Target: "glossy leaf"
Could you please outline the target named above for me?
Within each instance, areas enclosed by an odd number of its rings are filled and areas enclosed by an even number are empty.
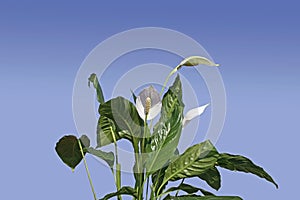
[[[93,73],[93,75],[92,73],[88,79],[88,85],[90,88],[90,84],[91,82],[96,90],[98,103],[99,102],[101,104],[105,102],[104,99],[104,98],[103,94],[102,89],[98,81],[97,75]]]
[[[244,156],[227,154],[228,153],[223,153],[221,154],[220,155],[216,165],[218,165],[223,168],[225,168],[234,171],[239,171],[247,173],[251,173],[263,178],[272,183],[278,188],[278,186],[277,184],[269,174],[262,168],[254,164],[252,161],[245,157]]]
[[[128,186],[124,186],[126,187],[123,187],[119,190],[116,192],[107,194],[106,196],[100,199],[101,200],[106,200],[116,196],[123,195],[129,195],[133,197],[137,198],[137,194],[136,190]]]
[[[165,192],[163,193],[169,193],[173,191],[178,191],[180,190],[185,192],[189,194],[198,193],[196,192],[200,191],[205,195],[209,195],[213,196],[215,195],[201,188],[199,188],[192,186],[188,184],[183,183],[181,184],[180,185],[176,187],[172,187],[170,188]]]
[[[101,147],[109,144],[114,143],[114,137],[116,141],[122,138],[124,138],[130,140],[132,139],[131,135],[126,131],[117,131],[114,121],[113,121],[105,116],[100,116],[97,127],[97,147]]]
[[[206,171],[214,166],[218,158],[218,153],[210,141],[206,141],[199,144],[197,144],[189,148],[173,162],[169,164],[168,168],[166,170],[164,180],[162,184],[163,185],[167,183],[169,181],[175,181],[184,178],[193,177],[197,177],[202,174],[206,172]]]
[[[217,64],[210,60],[204,57],[198,56],[193,56],[189,57],[183,60],[179,65],[177,69],[179,69],[183,66],[195,66],[200,65],[215,66],[219,66],[219,64]]]
[[[242,198],[235,196],[203,196],[189,195],[185,195],[176,197],[168,195],[164,200],[242,200]]]
[[[144,122],[143,121],[139,116],[135,107],[131,102],[126,99],[122,97],[118,97],[113,99],[112,99],[99,106],[99,112],[101,116],[104,116],[112,120],[114,123],[118,132],[124,131],[128,131],[132,136],[139,137],[142,135]]]
[[[208,169],[203,173],[199,174],[198,177],[203,180],[206,181],[207,184],[216,190],[218,190],[221,186],[221,177],[219,172],[215,166],[212,167]]]
[[[72,135],[68,135],[63,137],[56,143],[56,145],[55,149],[58,155],[66,165],[68,165],[73,171],[78,164],[79,164],[83,157],[81,151],[80,152],[79,142],[76,136]],[[87,136],[83,135],[84,136],[81,136],[80,140],[83,148],[86,148],[90,146],[90,142]]]
[[[87,149],[86,147],[86,152],[91,154],[105,161],[110,167],[111,168],[113,168],[114,162],[114,153],[112,152],[105,152],[101,150],[92,148],[93,147],[88,147]]]
[[[161,114],[160,118],[158,122],[154,127],[153,134],[151,138],[147,142],[146,151],[148,154],[145,165],[148,175],[153,173],[164,166],[170,158],[170,155],[173,155],[176,150],[179,140],[182,128],[183,110],[184,106],[182,102],[182,92],[181,83],[178,75],[174,83],[163,97]]]

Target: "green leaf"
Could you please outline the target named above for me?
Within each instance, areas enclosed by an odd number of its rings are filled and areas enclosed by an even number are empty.
[[[234,171],[239,171],[247,173],[251,173],[265,179],[270,182],[273,183],[278,189],[278,185],[277,184],[269,174],[262,168],[256,165],[249,159],[245,157],[238,155],[233,155],[225,153],[221,153],[217,162],[217,165],[223,168]]]
[[[99,158],[105,161],[110,167],[111,168],[113,168],[114,162],[114,156],[113,152],[105,152],[98,149],[95,149],[91,147],[87,147],[89,148],[86,148],[86,152],[98,157]]]
[[[88,79],[88,85],[90,88],[90,84],[91,82],[96,90],[98,103],[99,102],[101,104],[105,102],[104,99],[103,93],[100,85],[98,81],[97,75],[93,73],[93,75],[92,73]]]
[[[56,144],[56,145],[55,149],[58,155],[66,165],[68,165],[72,170],[76,169],[74,168],[79,164],[83,157],[81,151],[80,152],[79,142],[76,136],[70,135],[69,135],[62,137]],[[90,143],[90,142],[87,136],[83,135],[80,139],[83,148],[85,148],[89,147]]]
[[[181,184],[180,185],[176,187],[172,187],[170,188],[165,192],[163,193],[169,193],[175,191],[181,190],[189,194],[192,194],[197,192],[200,191],[205,195],[209,195],[213,196],[215,195],[201,188],[199,188],[192,186],[188,184],[183,183]]]
[[[117,131],[116,128],[114,121],[110,119],[105,116],[100,116],[98,121],[97,130],[97,147],[101,147],[115,142],[113,141],[116,140],[116,141],[122,138],[127,138],[125,139],[131,140],[132,138],[130,134],[128,132],[124,131]]]
[[[133,197],[137,198],[137,194],[136,190],[128,186],[124,186],[126,187],[123,187],[119,190],[116,192],[108,194],[104,197],[99,200],[106,200],[116,196],[123,195],[129,195]]]
[[[119,97],[112,99],[99,106],[99,112],[101,116],[104,116],[108,118],[114,122],[116,129],[116,131],[120,132],[123,131],[128,131],[132,136],[136,137],[140,137],[142,136],[144,123],[142,119],[139,116],[135,106],[131,102],[126,99],[122,97]]]
[[[212,167],[208,169],[203,173],[199,174],[198,177],[203,180],[206,181],[207,184],[216,190],[218,190],[221,186],[221,177],[219,172],[215,166]]]
[[[168,168],[166,170],[164,180],[162,184],[163,185],[170,181],[176,181],[185,178],[194,177],[198,177],[214,166],[218,158],[218,152],[210,141],[206,141],[199,144],[197,144],[189,148],[173,162],[169,164]]]
[[[185,195],[176,197],[168,195],[164,200],[196,200],[200,199],[201,200],[242,200],[242,198],[235,196],[203,196],[189,195]]]
[[[182,128],[183,111],[184,105],[182,102],[182,92],[181,83],[178,75],[174,83],[163,97],[161,114],[160,118],[158,122],[154,127],[153,135],[147,140],[146,151],[148,154],[145,165],[147,171],[147,175],[151,174],[164,166],[170,158],[170,155],[174,155],[178,144]]]
[[[134,101],[135,104],[136,102],[137,96],[135,94],[131,89],[132,96]]]
[[[204,57],[198,56],[193,56],[189,57],[185,59],[178,65],[177,69],[179,69],[183,66],[195,66],[199,65],[203,64],[201,65],[214,66],[219,66],[219,64],[217,64],[210,60]]]

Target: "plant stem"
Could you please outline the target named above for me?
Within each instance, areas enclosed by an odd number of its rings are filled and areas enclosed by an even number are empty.
[[[84,162],[85,167],[89,181],[91,189],[93,194],[94,200],[97,200],[96,194],[94,188],[90,174],[87,163],[85,157],[81,143],[80,139],[78,139],[78,141],[80,149]]]
[[[112,127],[110,127],[112,135],[114,142],[115,151],[116,167],[115,178],[117,190],[118,192],[121,188],[121,165],[119,164],[118,157],[118,149],[115,135],[112,129]],[[121,195],[118,195],[118,200],[122,200],[122,199]]]
[[[177,71],[179,66],[176,66],[169,74],[165,80],[165,81],[161,90],[160,95],[161,96],[162,96],[162,92],[163,93],[167,83],[168,83],[169,80],[172,75]]]

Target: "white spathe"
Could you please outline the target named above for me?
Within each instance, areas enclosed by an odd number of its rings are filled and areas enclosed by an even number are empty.
[[[195,108],[192,109],[188,111],[184,117],[183,121],[182,122],[183,127],[184,127],[194,118],[201,115],[203,112],[204,114],[204,112],[209,105],[209,104],[209,103],[202,106]]]
[[[147,116],[147,120],[151,120],[157,116],[160,112],[161,110],[162,104],[163,103],[159,102],[157,104],[150,108],[149,112]],[[140,96],[138,96],[136,100],[136,107],[139,115],[144,121],[145,119],[145,109],[142,103]]]
[[[160,96],[156,89],[152,86],[149,86],[149,87],[142,90],[136,99],[136,107],[139,115],[144,121],[146,116],[145,114],[146,100],[148,98],[150,98],[151,103],[150,101],[151,106],[149,110],[149,112],[147,116],[147,120],[151,120],[157,116],[160,113],[162,105],[160,98]]]

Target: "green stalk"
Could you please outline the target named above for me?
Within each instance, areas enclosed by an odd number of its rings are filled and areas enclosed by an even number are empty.
[[[83,158],[86,171],[89,181],[91,189],[93,194],[94,200],[97,200],[96,194],[94,188],[90,174],[87,163],[85,157],[83,149],[81,143],[80,139],[78,139],[78,141],[81,153]]]
[[[162,92],[163,93],[167,83],[168,83],[168,82],[170,78],[178,69],[179,65],[177,66],[170,72],[165,81],[161,90],[160,95],[161,96],[162,96]]]
[[[110,127],[112,135],[114,142],[115,152],[116,166],[115,179],[117,190],[118,192],[121,188],[121,165],[119,164],[118,157],[118,149],[115,135],[111,127]],[[118,195],[118,200],[122,200],[122,199],[121,195]]]

